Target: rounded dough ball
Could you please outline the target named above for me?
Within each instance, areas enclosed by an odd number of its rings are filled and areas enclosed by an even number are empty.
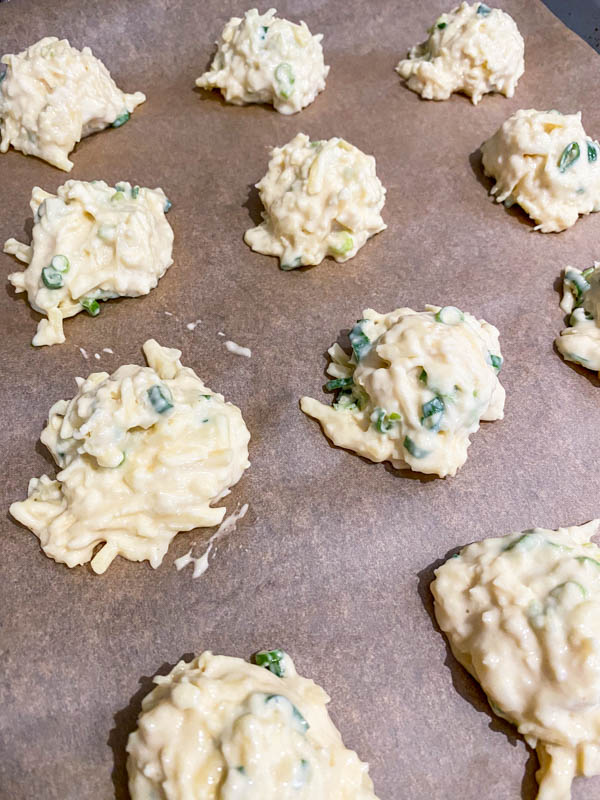
[[[407,81],[408,87],[426,99],[445,100],[454,92],[461,92],[469,96],[474,104],[478,103],[484,94],[491,92],[499,92],[509,97],[513,96],[517,83],[524,71],[524,42],[515,22],[510,15],[498,9],[491,9],[482,2],[470,6],[464,1],[459,7],[441,15],[430,29],[428,39],[410,50],[407,58],[399,62],[395,70]]]
[[[436,570],[432,587],[438,624],[449,640],[454,655],[482,686],[495,713],[515,725],[531,747],[537,749],[540,762],[538,798],[570,798],[571,782],[576,775],[600,775],[600,617],[600,549],[589,540],[598,532],[599,520],[587,524],[553,531],[538,528],[470,544]]]
[[[366,764],[361,762],[354,751],[346,749],[327,712],[328,696],[319,686],[297,674],[291,659],[284,654],[282,678],[262,667],[248,664],[241,659],[204,653],[189,663],[179,662],[167,676],[154,678],[157,687],[143,700],[137,730],[130,735],[127,747],[128,755],[129,789],[133,800],[234,800],[242,796],[248,800],[376,800]]]
[[[59,40],[55,37],[45,37],[19,54],[5,54],[0,61],[6,68],[0,72],[0,120],[2,124],[2,136],[0,152],[6,152],[10,145],[26,154],[34,155],[67,172],[72,169],[73,164],[67,156],[82,138],[109,126],[118,127],[127,122],[134,109],[146,99],[144,93],[125,94],[118,88],[104,64],[86,46],[80,51],[70,45],[67,39]]]
[[[51,345],[64,342],[63,319],[87,310],[94,317],[101,311],[97,302],[121,296],[135,297],[147,294],[153,289],[172,263],[173,232],[164,215],[171,206],[162,189],[148,189],[122,182],[113,187],[99,180],[89,182],[70,180],[57,189],[57,197],[35,186],[30,204],[34,217],[31,247],[11,238],[4,244],[4,252],[10,253],[29,265],[24,270],[7,276],[17,292],[26,291],[30,305],[47,318],[41,320],[32,342],[34,346]]]
[[[253,103],[269,103],[282,114],[293,114],[310,104],[324,88],[329,67],[325,65],[321,46],[322,34],[313,36],[304,22],[297,24],[275,17],[275,9],[271,9],[261,16],[256,9],[250,9],[243,18],[233,17],[226,25],[217,44],[218,48],[209,70],[196,80],[196,86],[207,89],[219,88],[227,102],[238,105]]]
[[[508,207],[519,204],[537,224],[535,229],[543,232],[559,232],[574,225],[580,214],[587,214],[600,210],[600,145],[587,136],[581,122],[581,113],[566,115],[556,110],[546,111],[529,109],[518,111],[504,122],[497,132],[481,146],[483,170],[496,182],[491,191],[498,203],[503,203]]]
[[[279,257],[282,270],[289,270],[302,266],[318,264],[328,255],[340,263],[352,258],[371,236],[387,228],[380,214],[385,201],[386,191],[377,177],[375,160],[341,138],[311,142],[306,134],[300,133],[283,147],[273,149],[266,174],[256,186],[264,206],[263,223],[245,232],[245,241],[254,251]]]
[[[453,307],[426,306],[427,311],[417,312],[405,307],[383,315],[368,308],[349,335],[353,351],[351,357],[336,343],[329,351],[332,360],[327,371],[334,379],[327,384],[327,390],[339,390],[332,407],[308,397],[301,398],[301,410],[319,421],[325,433],[333,442],[375,462],[390,461],[395,468],[405,468],[424,473],[453,476],[466,460],[471,434],[478,431],[480,420],[494,421],[503,418],[505,392],[497,377],[502,361],[496,328]]]
[[[181,351],[162,347],[154,340],[148,340],[143,347],[149,366],[124,365],[110,376],[105,372],[93,373],[85,380],[77,378],[78,392],[73,399],[58,401],[50,411],[50,419],[40,438],[60,468],[56,481],[45,476],[30,481],[27,500],[11,504],[10,514],[37,535],[47,556],[70,567],[90,562],[94,572],[103,573],[118,554],[132,561],[148,560],[153,568],[158,567],[177,532],[221,523],[226,509],[211,507],[238,481],[249,464],[247,447],[250,436],[239,409],[205,387],[193,370],[180,364]]]

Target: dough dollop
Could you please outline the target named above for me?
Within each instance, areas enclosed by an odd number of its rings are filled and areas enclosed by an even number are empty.
[[[127,121],[134,109],[146,99],[144,93],[125,94],[118,88],[104,64],[93,55],[89,47],[77,50],[65,39],[59,41],[56,37],[45,37],[19,54],[5,54],[0,60],[0,120],[2,124],[2,136],[0,152],[6,152],[10,145],[26,154],[36,156],[67,172],[74,166],[67,156],[82,138],[110,126],[119,127]]]
[[[205,387],[193,370],[180,364],[181,351],[162,347],[153,339],[142,346],[149,366],[124,365],[110,375],[103,371],[77,380],[78,391],[74,399],[57,401],[52,407],[41,439],[60,468],[55,481],[44,475],[30,481],[27,500],[11,504],[10,514],[37,535],[47,556],[70,567],[90,562],[95,573],[103,573],[118,554],[132,561],[148,560],[154,569],[159,566],[175,534],[198,527],[219,525],[225,514],[225,508],[211,508],[211,504],[221,498],[249,466],[247,446],[250,436],[239,409]]]
[[[233,17],[226,25],[217,44],[218,48],[210,69],[195,81],[197,86],[206,89],[220,89],[227,102],[237,105],[253,103],[269,103],[282,114],[293,114],[312,103],[319,92],[324,89],[329,67],[325,65],[321,43],[322,35],[312,35],[304,22],[297,24],[275,17],[276,9],[271,9],[261,16],[256,9],[250,9],[243,18]]]
[[[254,251],[279,257],[281,269],[288,270],[307,265],[317,265],[328,255],[340,263],[352,258],[370,237],[386,228],[380,213],[385,201],[386,191],[377,176],[375,159],[340,138],[311,142],[306,134],[300,133],[283,147],[273,149],[266,174],[256,186],[264,206],[263,223],[245,232],[245,241]]]
[[[595,262],[594,266],[582,271],[570,266],[566,268],[563,280],[563,296],[560,307],[569,316],[569,326],[556,338],[555,343],[558,350],[566,360],[572,361],[594,371],[600,371],[600,262]]]
[[[249,664],[238,658],[212,655],[208,650],[189,663],[179,662],[168,675],[155,677],[156,688],[144,698],[137,728],[130,736],[127,747],[129,788],[133,800],[289,800],[376,800],[366,764],[360,761],[355,752],[346,748],[326,709],[330,697],[311,680],[299,676],[290,657],[279,650],[264,655],[277,654],[277,659],[262,666]]]
[[[535,229],[545,233],[562,231],[574,225],[579,216],[600,210],[600,145],[587,136],[581,122],[581,113],[566,115],[556,110],[540,111],[533,109],[522,109],[506,120],[494,135],[481,146],[483,171],[496,182],[491,191],[498,203],[504,203],[507,208],[517,203],[537,224]]]
[[[435,613],[441,629],[447,636],[456,659],[479,681],[495,713],[515,725],[531,747],[537,749],[540,765],[536,776],[539,783],[539,800],[570,800],[572,779],[577,775],[600,775],[600,549],[589,539],[598,532],[599,519],[586,524],[553,531],[539,528],[469,544],[437,570],[431,587],[435,600]]]
[[[426,99],[445,100],[454,92],[461,92],[469,96],[474,104],[478,103],[484,94],[491,92],[499,92],[509,97],[513,96],[517,83],[524,71],[524,42],[515,22],[510,15],[498,9],[491,9],[483,3],[468,4],[464,1],[459,7],[441,15],[430,29],[428,39],[410,50],[407,58],[399,62],[395,70],[407,81],[408,87]]]
[[[170,205],[162,189],[148,189],[122,182],[112,187],[101,181],[86,182],[70,180],[57,189],[57,197],[35,186],[30,204],[34,217],[32,244],[28,246],[11,238],[4,244],[4,252],[12,254],[29,266],[23,271],[9,274],[9,280],[18,292],[26,291],[30,305],[48,318],[40,321],[32,344],[39,346],[65,342],[62,320],[85,310],[94,317],[100,312],[99,301],[122,296],[134,297],[149,294],[172,263],[173,232],[164,215]]]
[[[423,313],[405,307],[383,315],[368,308],[350,334],[351,356],[335,343],[329,350],[331,362],[326,372],[334,378],[326,384],[326,390],[339,392],[333,406],[327,406],[309,397],[301,398],[301,410],[319,421],[325,433],[333,442],[375,462],[390,461],[395,468],[452,477],[466,460],[471,434],[478,431],[480,420],[495,421],[503,418],[505,392],[497,377],[502,361],[497,328],[451,306],[442,308],[428,305]]]

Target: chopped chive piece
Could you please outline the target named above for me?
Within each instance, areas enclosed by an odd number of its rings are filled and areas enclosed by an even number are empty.
[[[582,275],[586,279],[595,271],[595,267],[590,267],[583,270]]]
[[[427,384],[427,382],[428,376],[426,371],[423,367],[419,376],[419,381],[425,384]]]
[[[126,111],[120,115],[115,119],[111,125],[114,129],[120,127],[126,123],[130,118],[130,112]]]
[[[572,141],[563,151],[558,162],[558,166],[561,172],[564,172],[577,161],[580,156],[580,148],[578,142]]]
[[[5,79],[8,71],[8,65],[4,63],[0,63],[0,84]]]
[[[503,365],[503,360],[501,356],[488,353],[489,363],[498,373]]]
[[[264,41],[268,33],[268,27],[266,26],[261,26],[260,41]]]
[[[448,306],[440,309],[435,315],[436,321],[450,325],[458,324],[464,320],[464,314],[457,308],[453,306]]]
[[[443,413],[445,409],[445,407],[442,397],[437,396],[429,401],[423,404],[422,409],[423,417],[429,417],[436,414]]]
[[[55,255],[51,260],[50,265],[53,269],[61,273],[67,273],[70,267],[70,263],[67,257],[63,255]]]
[[[302,266],[302,256],[298,256],[290,262],[286,263],[280,262],[280,269],[284,271],[290,271],[297,268]]]
[[[137,185],[133,187],[132,186],[131,193],[132,199],[137,199],[139,195],[140,189],[141,188]]]
[[[264,667],[280,678],[284,676],[284,670],[283,661],[285,654],[283,650],[279,649],[275,649],[270,651],[263,651],[257,652],[254,656],[254,663],[258,666]]]
[[[349,340],[355,357],[357,362],[371,349],[372,343],[363,330],[366,320],[359,320],[350,332],[349,335]]]
[[[480,3],[477,9],[477,14],[482,16],[486,16],[490,14],[491,13],[491,9],[486,5],[484,3]]]
[[[83,308],[93,317],[97,316],[100,312],[100,307],[98,302],[96,299],[88,297],[82,297],[79,301]]]
[[[437,23],[437,28],[440,30],[442,30],[447,27],[447,23],[445,22],[441,22]]]
[[[347,377],[345,378],[340,378],[327,381],[325,385],[326,391],[333,391],[342,388],[346,388],[353,385],[353,377]]]
[[[308,780],[310,768],[309,762],[305,759],[301,759],[292,781],[292,788],[298,790],[304,786]]]
[[[331,249],[334,254],[340,255],[344,255],[352,249],[354,245],[354,241],[352,237],[345,231],[338,235],[338,241],[339,243],[335,245],[331,245]]]
[[[408,451],[409,454],[416,458],[423,458],[429,455],[429,451],[427,451],[417,446],[414,442],[410,437],[406,436],[403,443],[404,448]]]
[[[381,408],[376,408],[372,413],[370,418],[378,432],[384,434],[389,432],[392,428],[395,422],[399,421],[401,419],[401,415],[395,412],[387,414],[385,410]]]
[[[587,154],[588,162],[596,162],[598,155],[598,150],[597,145],[593,142],[587,141]]]
[[[150,402],[157,413],[161,414],[173,408],[172,397],[170,391],[166,386],[156,385],[150,387],[147,392]]]
[[[294,91],[295,78],[293,69],[289,63],[283,62],[278,65],[275,70],[274,75],[278,85],[278,94],[284,99],[288,99]]]
[[[47,266],[42,269],[41,277],[44,284],[48,289],[58,289],[63,287],[64,283],[63,278],[60,272],[51,266]]]
[[[115,190],[118,192],[122,192],[122,193],[126,191],[126,188],[124,184],[120,183],[119,183],[115,185]]]
[[[246,771],[244,766],[238,766],[234,768],[237,771],[241,774],[244,775],[246,774]]]
[[[170,200],[166,199],[164,206],[164,212],[165,214],[169,212],[172,207],[172,203]]]

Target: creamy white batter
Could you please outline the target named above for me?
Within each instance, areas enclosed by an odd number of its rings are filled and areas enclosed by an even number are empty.
[[[438,623],[447,636],[455,656],[482,686],[495,713],[513,723],[531,747],[537,748],[540,763],[538,800],[570,800],[572,779],[577,775],[600,775],[600,553],[600,549],[589,540],[598,530],[599,520],[587,524],[553,531],[539,528],[470,544],[436,571],[432,586]]]
[[[350,449],[375,462],[390,461],[395,468],[453,477],[466,460],[471,434],[478,431],[480,420],[493,421],[503,418],[505,392],[497,377],[502,364],[497,328],[453,307],[426,306],[424,313],[402,308],[383,315],[368,308],[349,335],[353,351],[350,356],[336,343],[329,349],[331,362],[326,372],[334,378],[325,387],[338,393],[333,405],[328,406],[308,397],[301,398],[301,410],[319,421],[326,435],[338,446]]]
[[[429,30],[428,39],[410,50],[406,59],[400,61],[395,70],[407,81],[408,87],[426,99],[446,100],[455,92],[461,92],[469,96],[474,104],[478,103],[484,94],[491,92],[499,92],[509,97],[513,96],[518,80],[524,72],[524,42],[515,22],[510,15],[498,9],[490,9],[486,4],[478,2],[472,5],[463,2],[460,6],[440,16]]]
[[[266,174],[256,186],[264,207],[262,224],[245,232],[245,241],[254,251],[279,257],[281,269],[289,270],[302,266],[319,264],[327,255],[339,262],[343,262],[353,257],[371,236],[386,228],[380,213],[385,201],[386,191],[377,176],[375,160],[341,138],[311,142],[305,134],[299,133],[283,147],[273,149]]]
[[[545,111],[528,109],[518,111],[504,122],[495,134],[481,146],[483,169],[496,182],[491,191],[498,203],[503,203],[508,207],[518,203],[537,224],[535,229],[544,232],[559,232],[574,225],[579,216],[600,210],[600,144],[587,136],[581,122],[581,114],[563,114],[557,110]]]
[[[94,317],[100,312],[99,301],[122,296],[134,297],[148,294],[172,263],[173,232],[164,215],[171,205],[161,188],[148,189],[122,182],[113,187],[102,181],[87,182],[70,180],[57,189],[57,197],[35,186],[30,204],[34,217],[31,246],[11,238],[4,244],[4,252],[12,254],[29,266],[23,271],[9,274],[9,280],[18,292],[26,291],[30,305],[46,317],[40,321],[32,344],[39,346],[65,342],[62,320],[85,310]]]
[[[600,371],[600,262],[595,262],[595,266],[582,271],[570,266],[566,268],[563,280],[563,296],[560,307],[569,316],[569,325],[555,340],[556,347],[565,359],[578,363],[591,370]]]
[[[250,436],[239,409],[205,387],[193,370],[180,364],[181,351],[162,347],[154,340],[148,340],[143,347],[149,367],[125,365],[110,376],[106,372],[92,373],[86,380],[77,378],[78,391],[74,399],[58,401],[50,410],[49,421],[40,438],[60,468],[55,480],[43,475],[30,481],[27,500],[11,504],[10,514],[36,534],[46,555],[71,567],[91,561],[92,570],[102,574],[118,554],[132,561],[148,560],[153,568],[158,567],[176,533],[221,523],[226,508],[214,508],[210,505],[223,497],[249,467],[247,446]]]
[[[265,661],[265,666],[249,664],[238,658],[214,655],[207,651],[189,663],[179,662],[168,675],[155,677],[156,688],[143,700],[137,730],[130,735],[127,747],[129,784],[132,800],[376,800],[366,764],[360,761],[354,751],[346,749],[327,712],[328,695],[311,680],[299,676],[290,657],[278,650],[256,655],[256,661]]]
[[[271,9],[261,16],[256,9],[250,9],[243,18],[233,17],[226,25],[217,44],[218,48],[210,69],[196,80],[196,86],[207,89],[219,88],[227,102],[238,105],[253,103],[269,103],[282,114],[293,114],[312,103],[319,92],[324,89],[329,67],[324,64],[321,34],[313,36],[304,22],[297,24],[275,17],[276,9]]]
[[[45,37],[19,54],[5,54],[0,60],[0,121],[2,128],[1,152],[6,152],[10,146],[27,154],[36,156],[65,171],[70,171],[73,165],[68,156],[78,142],[84,137],[110,126],[119,127],[127,121],[134,109],[146,99],[144,93],[125,94],[118,88],[104,64],[94,56],[87,46],[80,51],[70,45],[66,39],[60,41],[54,37]]]

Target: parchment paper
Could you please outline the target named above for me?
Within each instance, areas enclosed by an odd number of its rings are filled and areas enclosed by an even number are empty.
[[[378,2],[306,0],[279,3],[280,15],[307,21],[313,33],[322,32],[330,74],[325,92],[302,114],[286,118],[265,107],[234,107],[194,88],[194,80],[207,67],[224,21],[245,9],[241,3],[185,0],[14,0],[0,6],[0,50],[17,53],[46,34],[68,37],[76,47],[90,45],[125,91],[143,90],[148,98],[126,126],[87,138],[76,148],[71,176],[14,151],[0,157],[0,243],[11,235],[29,241],[31,188],[37,184],[52,192],[69,177],[162,186],[171,200],[175,263],[149,297],[105,303],[99,317],[66,320],[66,345],[35,349],[29,344],[38,318],[6,283],[0,301],[4,373],[1,404],[4,463],[0,573],[0,653],[4,676],[0,684],[0,797],[4,800],[100,800],[127,797],[124,747],[153,675],[204,649],[244,657],[265,646],[282,646],[295,658],[299,671],[321,683],[332,696],[331,713],[346,742],[367,761],[380,799],[533,800],[536,760],[510,726],[492,715],[480,690],[453,659],[433,621],[429,584],[440,560],[467,542],[529,527],[579,524],[600,514],[596,455],[600,450],[599,384],[594,375],[564,362],[553,350],[553,339],[563,325],[556,280],[566,263],[585,268],[598,256],[599,214],[558,235],[537,234],[523,213],[490,203],[476,150],[518,108],[581,110],[588,134],[600,135],[600,60],[536,0],[503,0],[526,39],[526,70],[513,99],[487,95],[477,108],[461,95],[443,103],[425,102],[404,87],[393,67],[449,4],[443,0]],[[73,395],[76,376],[142,361],[141,345],[148,336],[183,351],[183,359],[212,387],[240,406],[251,432],[251,468],[225,501],[230,511],[247,501],[251,508],[236,532],[219,544],[207,574],[193,582],[190,568],[177,574],[172,562],[194,543],[199,554],[212,529],[179,535],[159,570],[118,559],[101,578],[85,566],[71,570],[44,557],[36,538],[8,517],[9,502],[26,496],[28,479],[55,469],[37,440],[53,401]],[[329,445],[317,424],[298,411],[301,394],[323,398],[325,351],[370,306],[384,312],[405,304],[419,310],[425,303],[456,304],[500,328],[507,399],[505,421],[485,425],[473,438],[468,461],[455,479],[424,478],[377,465]],[[377,159],[377,172],[389,192],[383,215],[389,227],[343,266],[328,259],[316,268],[284,273],[273,259],[250,252],[242,233],[259,219],[260,205],[253,185],[265,173],[270,147],[285,143],[301,130],[318,139],[341,135]],[[600,778],[575,781],[575,800],[600,794]],[[250,360],[227,353],[219,332],[253,350]],[[0,255],[3,277],[18,267],[10,256]],[[203,320],[192,332],[186,323]]]

